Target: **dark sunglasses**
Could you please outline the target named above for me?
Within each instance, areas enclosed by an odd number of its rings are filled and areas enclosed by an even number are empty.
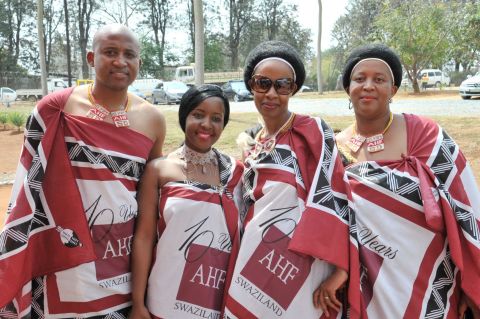
[[[250,88],[254,91],[260,93],[264,93],[268,92],[273,85],[276,92],[280,95],[287,95],[291,94],[294,90],[296,86],[294,80],[291,78],[283,78],[273,81],[269,78],[259,75],[254,75],[249,81]]]

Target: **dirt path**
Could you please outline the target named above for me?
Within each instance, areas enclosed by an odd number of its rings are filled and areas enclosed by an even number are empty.
[[[7,209],[9,198],[10,200],[11,186],[13,185],[2,185],[4,186],[0,186],[0,229],[4,222],[5,213]]]
[[[0,201],[0,228],[3,224],[4,220],[4,215],[6,211],[10,197],[11,187],[11,183],[14,179],[23,140],[23,132],[15,130],[4,130],[0,127]]]

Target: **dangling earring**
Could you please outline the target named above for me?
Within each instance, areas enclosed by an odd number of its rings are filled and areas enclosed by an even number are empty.
[[[351,99],[349,99],[349,103],[348,108],[350,111],[352,108],[352,104]]]
[[[393,101],[392,98],[389,98],[388,102],[389,102],[390,105]]]

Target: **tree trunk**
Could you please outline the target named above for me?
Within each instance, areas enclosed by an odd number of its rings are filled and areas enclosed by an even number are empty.
[[[317,48],[317,78],[318,94],[323,94],[322,77],[322,60],[321,56],[322,52],[321,49],[322,27],[322,1],[318,0],[318,18],[318,27]]]
[[[64,0],[64,6],[65,22],[66,38],[67,64],[68,84],[70,88],[72,86],[72,82],[71,61],[71,53],[70,42],[69,23],[68,4],[68,0]]]
[[[77,0],[78,10],[79,40],[79,44],[81,53],[82,73],[82,78],[87,78],[89,75],[89,66],[86,59],[88,40],[89,40],[90,24],[90,20],[94,5],[95,5],[95,0]]]
[[[48,94],[47,81],[46,65],[45,56],[45,48],[43,36],[44,35],[43,26],[43,0],[37,0],[37,19],[38,39],[40,55],[41,78],[42,94],[44,96]]]
[[[194,0],[194,11],[195,33],[195,85],[200,85],[204,83],[204,33],[203,0]]]

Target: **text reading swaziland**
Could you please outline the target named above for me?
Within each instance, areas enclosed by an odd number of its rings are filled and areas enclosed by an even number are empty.
[[[245,291],[267,308],[271,310],[275,315],[279,316],[279,317],[283,315],[283,311],[281,307],[273,300],[266,295],[261,291],[255,287],[242,277],[238,276],[236,279],[236,283],[240,285]]]

